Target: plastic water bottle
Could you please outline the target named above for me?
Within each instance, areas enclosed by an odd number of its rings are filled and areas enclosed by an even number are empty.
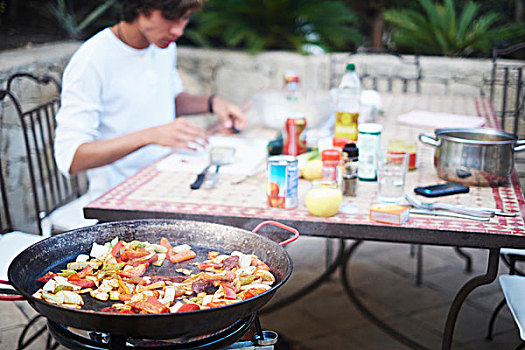
[[[347,64],[345,73],[342,78],[337,91],[335,113],[336,111],[336,119],[334,129],[334,137],[340,137],[345,138],[351,141],[357,141],[358,133],[358,123],[360,102],[361,88],[360,78],[355,70],[355,65],[351,63]]]

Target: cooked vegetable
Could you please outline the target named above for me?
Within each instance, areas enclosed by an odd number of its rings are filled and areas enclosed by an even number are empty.
[[[45,285],[33,295],[48,302],[72,308],[81,308],[84,303],[81,294],[89,293],[92,298],[103,301],[119,301],[111,306],[103,308],[102,312],[127,313],[149,313],[156,314],[172,312],[185,312],[229,305],[258,295],[270,289],[275,279],[268,266],[254,255],[235,251],[230,255],[212,251],[207,254],[208,259],[199,263],[191,263],[173,268],[181,275],[173,276],[146,275],[150,264],[161,266],[166,258],[172,263],[176,264],[195,258],[196,254],[188,244],[172,245],[167,238],[162,237],[159,245],[135,240],[128,243],[115,237],[112,241],[101,245],[94,243],[89,256],[85,254],[78,255],[75,261],[69,263],[66,269],[57,274],[50,271],[37,280]],[[200,272],[193,273],[189,266],[197,266]]]

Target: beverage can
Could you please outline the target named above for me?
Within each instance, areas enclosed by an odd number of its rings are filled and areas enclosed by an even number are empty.
[[[299,75],[294,71],[286,71],[284,74],[284,89],[288,91],[294,91],[298,89],[299,81]]]
[[[376,160],[381,148],[381,137],[382,127],[380,124],[372,123],[364,123],[359,125],[359,134],[357,143],[359,151],[358,161],[359,159],[358,178],[365,181],[377,181],[377,166]]]
[[[267,203],[269,207],[284,209],[292,209],[297,207],[298,203],[298,193],[299,171],[297,158],[293,156],[278,155],[278,156],[269,157],[267,163],[267,184],[266,189],[267,199]]]
[[[285,124],[285,129],[283,135],[283,155],[289,155],[296,156],[303,153],[307,152],[306,138],[306,134],[304,131],[306,127],[306,117],[301,114],[293,115],[288,117]]]

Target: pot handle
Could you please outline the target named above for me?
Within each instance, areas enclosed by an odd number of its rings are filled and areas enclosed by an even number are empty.
[[[286,240],[279,243],[279,245],[283,246],[292,242],[296,240],[299,236],[299,231],[294,228],[291,227],[275,221],[264,221],[256,226],[251,232],[256,233],[261,228],[266,225],[273,225],[291,232],[294,233],[294,236]]]
[[[422,133],[418,135],[418,139],[423,143],[432,146],[437,147],[439,144],[438,140],[431,135],[423,133]]]
[[[7,289],[0,289],[0,293],[10,294],[12,295],[0,295],[0,301],[12,301],[25,300],[25,298],[21,295],[19,295],[16,291]],[[4,280],[0,280],[0,284],[10,285],[12,284],[8,281]]]
[[[525,140],[518,140],[514,148],[514,152],[520,152],[525,151]]]

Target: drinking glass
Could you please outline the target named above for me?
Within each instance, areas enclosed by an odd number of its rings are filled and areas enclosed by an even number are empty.
[[[387,153],[377,157],[378,192],[378,198],[379,202],[388,203],[395,203],[400,204],[404,201],[404,196],[405,178],[408,170],[408,161],[409,157],[408,153]]]

